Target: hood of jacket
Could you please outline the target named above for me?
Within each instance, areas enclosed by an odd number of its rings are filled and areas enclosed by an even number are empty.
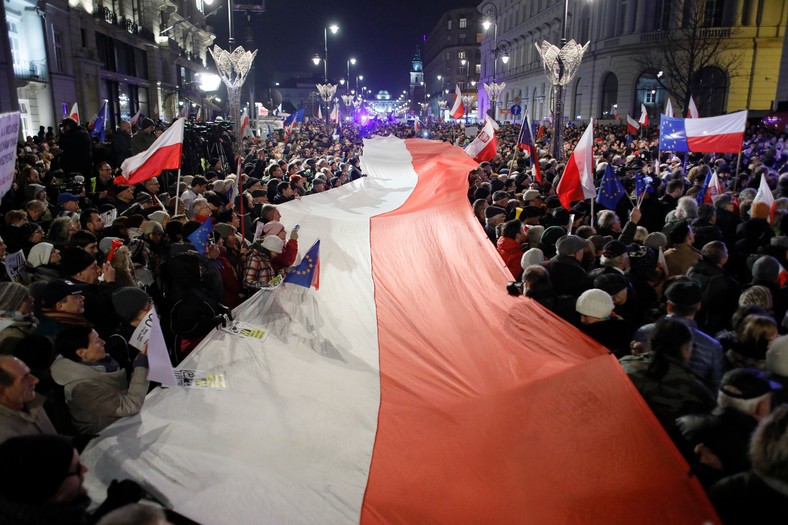
[[[102,381],[119,384],[123,388],[126,382],[125,370],[121,369],[112,372],[108,372],[103,364],[96,364],[90,365],[78,363],[59,355],[51,367],[51,376],[56,383],[62,386],[66,386],[72,383],[88,380]]]

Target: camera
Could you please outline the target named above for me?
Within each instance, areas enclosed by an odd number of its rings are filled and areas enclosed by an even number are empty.
[[[506,289],[509,295],[515,296],[519,296],[523,294],[523,283],[518,281],[509,281],[507,284]]]

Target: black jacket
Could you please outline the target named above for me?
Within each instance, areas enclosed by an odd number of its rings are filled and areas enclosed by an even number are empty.
[[[547,269],[557,295],[569,295],[576,298],[585,291],[593,287],[593,281],[575,258],[571,256],[563,256],[559,255],[554,258],[544,263],[543,266]]]

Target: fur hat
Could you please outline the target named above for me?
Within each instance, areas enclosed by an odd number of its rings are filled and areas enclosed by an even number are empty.
[[[576,311],[582,315],[598,318],[607,318],[612,313],[614,306],[611,296],[605,291],[598,289],[589,289],[579,296],[576,302]]]
[[[764,286],[756,285],[747,289],[740,295],[738,303],[739,307],[743,307],[751,305],[756,305],[761,306],[767,310],[771,310],[773,306],[773,301],[771,291]]]

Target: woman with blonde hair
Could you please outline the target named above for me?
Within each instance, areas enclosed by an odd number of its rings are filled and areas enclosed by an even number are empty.
[[[778,335],[777,325],[773,318],[766,315],[747,315],[737,330],[736,339],[731,349],[725,353],[731,367],[739,367],[754,368],[765,371],[766,366],[765,359],[766,353]]]

